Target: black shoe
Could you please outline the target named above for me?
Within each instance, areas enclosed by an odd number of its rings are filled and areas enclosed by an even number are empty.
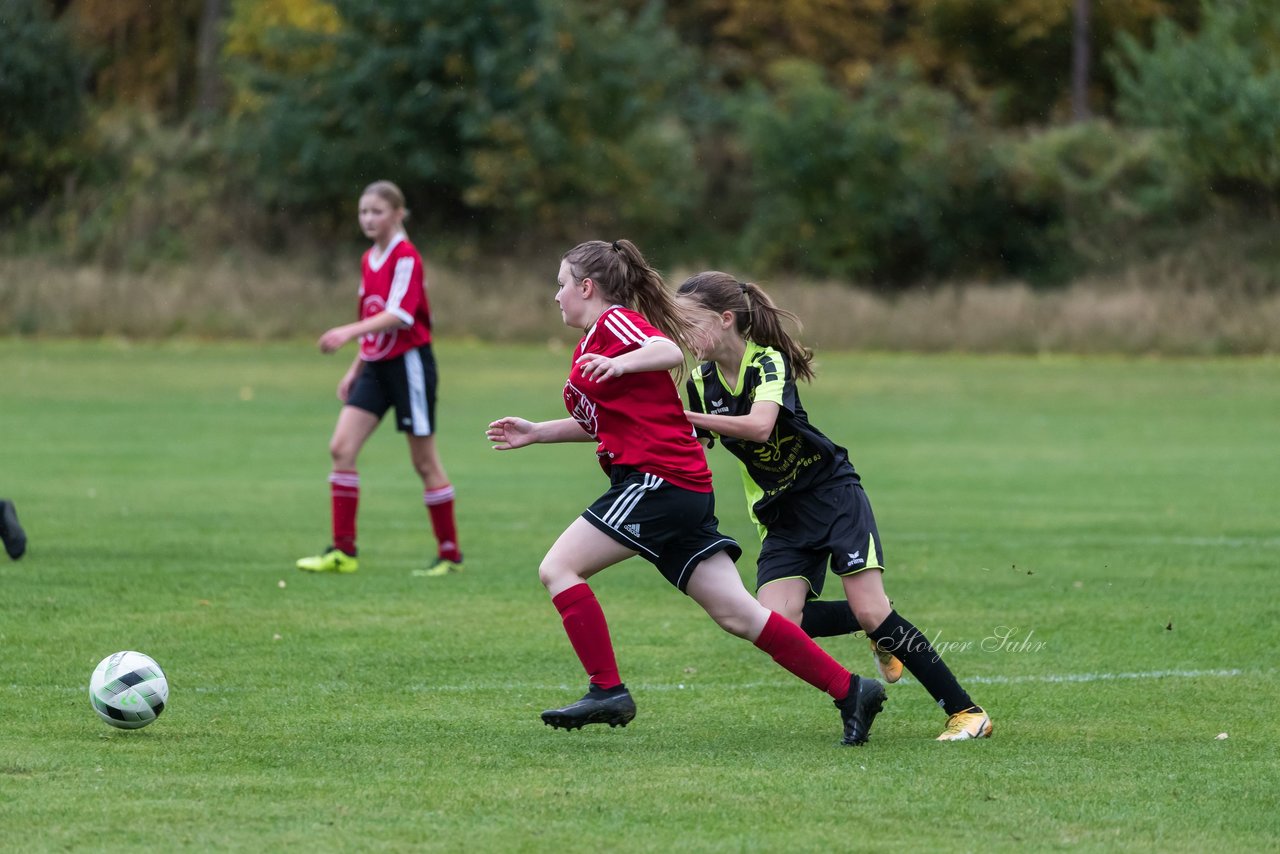
[[[0,499],[0,538],[9,557],[16,560],[25,553],[27,542],[26,534],[18,521],[16,511],[13,502],[5,499]]]
[[[607,723],[610,727],[625,726],[636,716],[636,705],[624,684],[607,690],[591,685],[589,690],[583,698],[563,708],[544,711],[541,715],[543,722],[552,727],[573,730],[588,724]]]
[[[868,741],[870,729],[875,718],[881,711],[887,695],[882,684],[874,679],[862,678],[851,674],[850,692],[844,700],[833,701],[840,711],[844,727],[842,745],[862,745]]]

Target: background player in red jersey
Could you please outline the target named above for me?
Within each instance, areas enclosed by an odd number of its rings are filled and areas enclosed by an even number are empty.
[[[796,624],[765,608],[746,591],[733,561],[742,553],[736,542],[719,532],[706,456],[684,415],[682,401],[669,371],[684,363],[680,343],[687,343],[690,328],[661,279],[630,241],[586,242],[565,253],[560,266],[556,299],[566,325],[584,329],[564,389],[564,400],[571,417],[537,423],[509,416],[490,423],[487,435],[497,450],[509,450],[540,442],[596,441],[598,458],[610,476],[610,488],[562,533],[540,564],[539,575],[562,618],[564,629],[591,682],[586,696],[570,705],[541,713],[549,726],[570,729],[598,723],[626,726],[635,716],[636,706],[620,676],[604,614],[587,581],[595,573],[638,554],[655,564],[669,582],[695,600],[722,629],[752,642],[795,675],[829,694],[842,714],[844,744],[863,744],[885,697],[881,683],[853,675],[818,647]]]
[[[973,702],[924,635],[893,609],[884,591],[882,545],[871,507],[846,451],[812,425],[797,393],[796,378],[810,379],[812,354],[788,334],[781,321],[795,317],[777,307],[762,289],[721,272],[709,271],[690,278],[678,288],[679,301],[700,312],[693,351],[703,361],[688,380],[689,420],[709,442],[715,437],[740,461],[752,518],[760,525],[763,541],[757,568],[758,597],[763,604],[800,623],[813,636],[854,632],[853,615],[871,640],[884,679],[896,682],[903,664],[948,714],[948,724],[938,740],[952,741],[988,737],[993,729],[989,715]],[[843,585],[848,602],[818,602],[828,563]]]
[[[327,330],[317,341],[322,352],[332,353],[351,340],[360,339],[359,352],[337,386],[337,395],[343,404],[330,444],[333,543],[319,555],[296,561],[299,570],[350,572],[357,571],[356,522],[360,484],[356,463],[358,454],[388,409],[394,407],[398,431],[406,433],[412,462],[424,485],[423,497],[438,543],[437,558],[430,566],[413,573],[435,577],[462,570],[454,513],[454,492],[440,460],[435,443],[436,364],[431,349],[431,321],[421,256],[410,242],[402,226],[407,213],[402,192],[390,181],[378,181],[368,186],[361,195],[358,210],[361,229],[375,244],[363,255],[358,321]]]

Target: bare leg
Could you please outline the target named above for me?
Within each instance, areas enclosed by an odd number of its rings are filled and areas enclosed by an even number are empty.
[[[434,436],[415,436],[411,434],[407,434],[412,464],[420,477],[426,490],[441,488],[449,484],[448,478],[438,454]]]
[[[763,606],[778,613],[797,624],[801,623],[805,603],[809,593],[809,585],[805,580],[797,578],[787,578],[773,581],[766,584],[757,591],[757,597]]]
[[[358,456],[363,446],[379,424],[379,419],[368,411],[352,406],[344,406],[340,412],[329,447],[334,471],[355,471]]]
[[[731,634],[754,642],[760,635],[772,612],[747,592],[733,560],[722,550],[701,562],[694,571],[686,589],[687,594],[702,607],[720,627]]]
[[[582,583],[601,570],[637,554],[613,540],[580,516],[560,536],[545,556],[539,570],[539,578],[552,597],[577,584]]]
[[[892,609],[883,587],[882,571],[878,569],[867,569],[852,575],[843,576],[841,580],[850,606],[864,631],[872,632],[887,618]]]

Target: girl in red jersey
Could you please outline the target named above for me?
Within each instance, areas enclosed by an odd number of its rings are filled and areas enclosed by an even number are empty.
[[[844,744],[863,744],[885,697],[881,683],[853,675],[824,652],[796,624],[763,607],[745,589],[733,561],[742,553],[736,542],[718,532],[709,470],[704,452],[687,421],[670,370],[684,364],[680,345],[687,342],[690,329],[661,279],[630,241],[586,242],[565,253],[560,266],[556,299],[566,325],[584,329],[563,391],[570,418],[538,422],[507,416],[489,424],[488,435],[496,450],[510,450],[541,442],[597,441],[597,455],[610,477],[610,488],[561,534],[542,562],[538,573],[562,619],[564,629],[590,680],[588,694],[572,704],[541,713],[545,724],[570,730],[598,722],[623,727],[635,717],[636,705],[620,677],[605,617],[587,581],[595,573],[638,554],[653,563],[671,584],[694,599],[723,630],[751,641],[793,674],[829,694],[842,714]]]
[[[921,631],[893,609],[884,591],[882,545],[871,507],[846,451],[811,424],[798,396],[796,380],[812,378],[812,353],[788,335],[781,321],[795,317],[777,307],[758,285],[740,282],[726,273],[709,271],[690,278],[678,288],[678,301],[698,313],[693,353],[702,361],[688,381],[689,420],[709,444],[716,439],[739,460],[752,518],[759,525],[763,540],[757,567],[758,597],[764,605],[800,623],[808,633],[817,636],[849,633],[861,626],[871,640],[882,676],[891,683],[899,678],[904,664],[948,715],[948,724],[938,740],[950,741],[989,737],[993,729],[989,715],[974,703]],[[842,583],[847,602],[819,601],[828,563]]]
[[[337,396],[343,403],[330,444],[333,543],[319,555],[296,561],[300,570],[350,572],[357,571],[356,520],[360,484],[356,463],[359,452],[389,408],[395,408],[397,429],[407,435],[411,460],[424,485],[423,497],[438,544],[436,560],[427,568],[415,570],[414,575],[442,576],[462,569],[454,516],[454,493],[437,452],[435,441],[436,366],[431,347],[431,322],[421,257],[402,228],[407,213],[402,192],[390,181],[378,181],[366,187],[359,200],[359,222],[362,230],[375,244],[363,255],[358,321],[327,330],[318,341],[321,352],[332,353],[351,340],[360,339],[359,352],[337,386]]]

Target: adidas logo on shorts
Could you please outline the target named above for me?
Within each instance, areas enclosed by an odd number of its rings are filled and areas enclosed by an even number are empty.
[[[632,536],[639,537],[640,535],[640,526],[637,524],[629,524],[624,526],[623,525],[624,530],[631,534]]]

